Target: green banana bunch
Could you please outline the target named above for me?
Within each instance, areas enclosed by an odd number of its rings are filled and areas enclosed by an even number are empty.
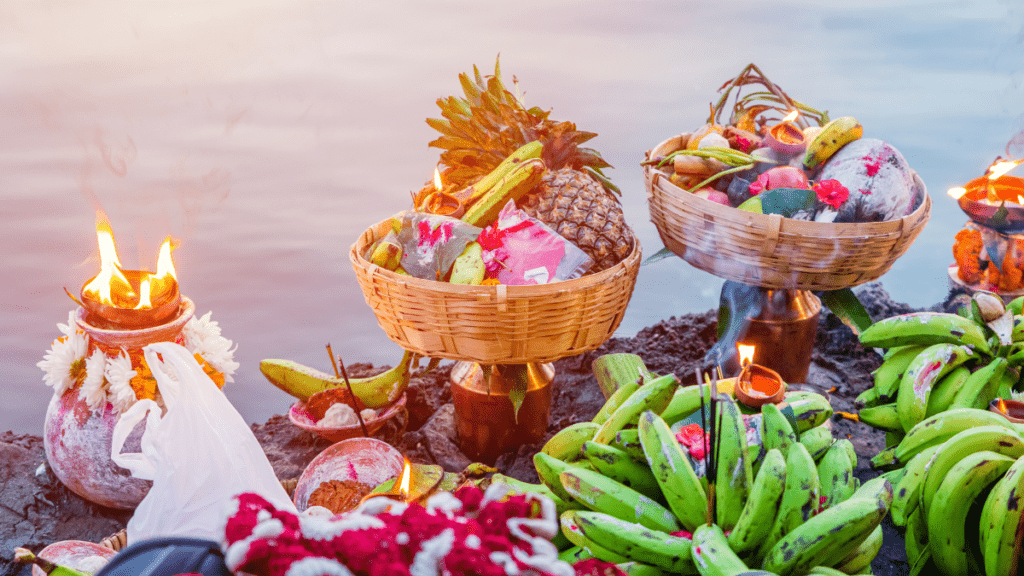
[[[764,519],[775,518],[778,513],[786,482],[786,459],[778,449],[771,449],[767,453],[755,479],[749,495],[737,522],[728,537],[729,546],[738,554],[743,554],[757,548],[773,527]]]
[[[905,546],[908,562],[912,566],[918,566],[920,562],[927,562],[931,560],[931,551],[928,536],[928,529],[925,514],[922,508],[918,507],[908,516],[906,525],[905,538]]]
[[[809,144],[803,163],[804,169],[813,170],[822,165],[841,148],[847,144],[861,138],[863,134],[863,127],[856,119],[850,116],[845,116],[829,121]]]
[[[820,500],[820,484],[815,463],[801,443],[793,443],[786,459],[786,476],[785,491],[780,502],[779,509],[768,535],[763,541],[758,554],[758,558],[764,558],[782,538],[809,519],[817,512]]]
[[[640,441],[639,428],[630,428],[617,432],[615,440],[608,445],[621,449],[631,456],[630,457],[639,462],[648,462]]]
[[[639,523],[645,527],[666,532],[677,531],[680,526],[672,512],[654,500],[638,492],[595,471],[578,468],[564,471],[559,475],[563,487],[575,500],[592,510],[606,513],[626,521]]]
[[[611,413],[592,439],[594,442],[608,444],[615,438],[616,433],[628,426],[636,423],[642,413],[649,410],[659,413],[668,405],[680,381],[672,373],[654,379],[645,383],[637,390],[627,398]]]
[[[988,404],[996,397],[996,393],[1008,365],[1008,360],[1003,357],[996,357],[987,365],[971,374],[960,388],[950,405],[950,408],[987,408]]]
[[[605,423],[611,415],[617,409],[634,393],[639,389],[641,383],[638,378],[637,380],[627,381],[621,384],[607,399],[603,406],[595,415],[592,419],[593,423],[599,426]]]
[[[289,360],[267,359],[260,362],[260,370],[269,381],[283,391],[303,401],[307,401],[311,395],[328,389],[346,386],[346,380],[332,376]],[[411,365],[416,355],[406,350],[400,363],[393,368],[374,376],[359,378],[350,378],[348,382],[354,395],[365,407],[376,409],[391,405],[405,392],[411,377]]]
[[[578,522],[577,510],[567,510],[561,514],[559,518],[561,531],[571,543],[579,547],[581,551],[576,555],[590,557],[616,564],[628,562],[628,559],[613,551],[598,544],[588,537]]]
[[[872,562],[877,555],[881,548],[883,543],[883,533],[882,526],[878,525],[865,540],[846,557],[837,563],[838,570],[847,574],[858,574],[863,570],[870,569]]]
[[[904,430],[908,431],[925,418],[928,400],[933,384],[959,365],[975,357],[975,353],[969,346],[945,343],[941,343],[930,346],[916,356],[902,377],[896,402],[900,421]]]
[[[489,173],[471,186],[467,194],[459,193],[466,196],[466,203],[471,206],[495,188],[500,186],[503,180],[518,166],[527,161],[541,158],[543,150],[542,141],[536,140],[523,145],[507,157]]]
[[[871,460],[874,468],[888,468],[905,465],[913,456],[927,448],[944,442],[958,433],[973,427],[989,425],[1004,426],[1020,433],[1021,428],[1011,423],[1001,416],[990,411],[967,408],[946,410],[922,421],[910,430],[899,444],[891,449],[882,452]]]
[[[926,345],[910,345],[891,349],[896,352],[887,357],[881,365],[873,372],[874,384],[873,388],[877,394],[879,403],[885,403],[895,401],[901,379],[915,357],[927,347]]]
[[[832,430],[830,426],[819,426],[802,433],[800,436],[799,442],[803,444],[816,462],[820,460],[832,446],[834,442]]]
[[[972,566],[967,547],[966,530],[967,517],[971,503],[1008,471],[1015,460],[994,452],[983,451],[969,454],[952,467],[935,493],[931,506],[926,509],[928,540],[933,560],[947,575],[964,576],[980,573],[977,566]]]
[[[712,524],[701,524],[693,533],[691,551],[694,563],[701,576],[735,576],[748,571],[748,567],[730,547],[725,534],[719,526]]]
[[[855,492],[853,468],[855,464],[851,462],[846,450],[837,441],[825,454],[817,466],[817,473],[821,490],[822,505],[827,508],[846,500]]]
[[[789,420],[776,405],[768,403],[762,406],[761,412],[763,429],[762,438],[763,444],[766,450],[777,449],[788,458],[790,447],[799,440]]]
[[[642,413],[639,422],[639,438],[648,462],[669,507],[682,525],[689,531],[706,522],[708,514],[707,505],[707,497],[704,487],[694,471],[689,458],[664,421],[652,411]]]
[[[860,421],[874,428],[889,432],[903,432],[903,426],[901,422],[896,401],[888,404],[883,404],[871,407],[861,409],[857,414]]]
[[[662,500],[663,496],[658,483],[648,465],[633,460],[627,452],[608,445],[588,441],[583,444],[583,454],[594,470],[655,500]]]
[[[956,368],[945,376],[934,385],[928,401],[925,416],[929,417],[944,411],[950,409],[954,399],[966,382],[972,373],[970,369],[962,365]]]
[[[1018,502],[1021,494],[1024,494],[1024,458],[1018,458],[997,482],[987,497],[981,513],[980,542],[985,573],[988,576],[995,576],[1017,573],[1022,551],[1021,527],[1024,522],[1024,509]]]
[[[718,404],[721,421],[721,433],[717,441],[716,524],[726,531],[733,529],[743,509],[753,482],[752,468],[748,453],[746,437],[746,427],[736,402],[726,395],[720,395]]]
[[[544,445],[541,449],[542,453],[565,462],[572,462],[582,457],[582,449],[584,442],[591,440],[600,426],[593,422],[578,422],[565,427],[554,434]]]
[[[560,498],[571,505],[576,502],[575,498],[564,488],[560,476],[562,472],[584,468],[591,469],[590,464],[586,462],[568,463],[542,452],[537,452],[533,458],[534,465],[541,483],[549,489]]]
[[[904,474],[899,482],[895,484],[894,499],[890,512],[893,523],[899,526],[908,526],[909,516],[917,510],[920,503],[920,496],[926,470],[932,457],[942,445],[936,445],[925,449],[917,454],[902,468]]]

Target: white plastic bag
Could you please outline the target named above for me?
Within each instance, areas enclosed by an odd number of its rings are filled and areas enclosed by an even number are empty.
[[[224,538],[224,525],[232,497],[243,492],[256,492],[278,507],[294,511],[294,506],[276,476],[261,447],[245,421],[185,348],[171,342],[159,342],[144,347],[145,360],[156,380],[166,408],[164,416],[153,400],[140,400],[120,417],[113,432],[111,457],[115,463],[131,471],[133,477],[153,480],[153,485],[127,524],[128,544],[157,537],[183,536],[220,541]],[[144,417],[147,424],[141,440],[141,453],[119,453],[129,434]]]

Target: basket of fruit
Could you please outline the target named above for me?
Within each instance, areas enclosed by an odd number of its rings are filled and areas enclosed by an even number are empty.
[[[695,267],[729,280],[774,289],[838,290],[877,279],[907,250],[929,219],[931,203],[924,184],[897,150],[879,139],[863,138],[863,127],[849,115],[830,121],[827,114],[793,100],[752,65],[722,87],[723,95],[713,110],[705,127],[667,139],[646,153],[643,168],[651,217],[665,246]],[[719,123],[731,95],[735,97],[728,123]],[[740,95],[741,87],[758,84],[765,89]]]
[[[498,66],[493,76],[459,75],[466,96],[438,99],[444,118],[427,120],[442,136],[430,144],[444,150],[435,180],[415,194],[412,209],[368,228],[351,247],[350,258],[367,303],[388,336],[405,349],[427,357],[467,360],[488,364],[544,362],[593,350],[610,338],[622,319],[631,296],[640,264],[641,248],[624,219],[617,190],[600,171],[609,166],[595,150],[580,146],[596,134],[578,131],[573,123],[549,120],[547,112],[527,107],[502,84]]]

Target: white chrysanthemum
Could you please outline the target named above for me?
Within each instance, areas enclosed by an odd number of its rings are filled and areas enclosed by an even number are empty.
[[[224,375],[226,382],[233,382],[233,374],[241,365],[233,359],[232,341],[221,336],[221,330],[217,322],[209,320],[212,312],[208,312],[200,318],[192,317],[183,329],[183,334],[186,348],[194,354],[198,354],[216,370]]]
[[[85,364],[86,372],[86,376],[79,391],[79,395],[93,411],[103,408],[107,400],[107,391],[104,385],[105,381],[105,374],[106,356],[101,350],[97,349],[86,360]]]
[[[88,346],[88,338],[84,333],[72,332],[71,334],[54,341],[50,350],[44,355],[44,359],[36,365],[44,371],[44,383],[54,388],[54,393],[59,396],[73,386],[76,382],[78,369],[84,367],[77,364],[84,359]]]
[[[109,385],[108,394],[108,399],[113,405],[115,410],[119,413],[123,412],[132,406],[136,400],[135,393],[130,384],[130,379],[138,373],[132,369],[131,360],[123,349],[118,356],[107,359],[105,370],[105,377]]]

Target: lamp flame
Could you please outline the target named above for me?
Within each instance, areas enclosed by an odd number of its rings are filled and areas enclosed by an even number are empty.
[[[121,271],[111,227],[104,213],[100,211],[97,215],[96,229],[100,255],[100,273],[88,284],[83,288],[83,292],[88,292],[96,294],[99,301],[105,304],[114,305],[112,298],[112,287],[117,284],[118,292],[128,298],[134,299],[134,293],[130,283]]]
[[[989,180],[994,180],[1004,175],[1013,169],[1024,160],[1023,158],[1022,160],[1010,161],[998,161],[988,168],[988,176]]]
[[[1005,402],[1003,398],[999,398],[997,403],[998,409],[1001,413],[1006,414],[1008,413],[1007,408]]]
[[[794,110],[788,114],[784,117],[782,121],[785,122],[790,122],[794,121],[798,118],[799,114],[799,110]]]
[[[737,344],[737,349],[741,362],[741,366],[745,366],[752,363],[754,354],[757,346],[751,345]]]
[[[410,490],[412,472],[411,465],[408,459],[406,457],[402,474],[398,482],[400,486],[399,495],[403,501],[408,501]]]
[[[434,186],[436,191],[440,191],[443,190],[443,184],[439,170],[435,166],[434,179]]]
[[[966,188],[960,187],[955,187],[948,190],[947,194],[955,200],[959,200],[967,192]]]

